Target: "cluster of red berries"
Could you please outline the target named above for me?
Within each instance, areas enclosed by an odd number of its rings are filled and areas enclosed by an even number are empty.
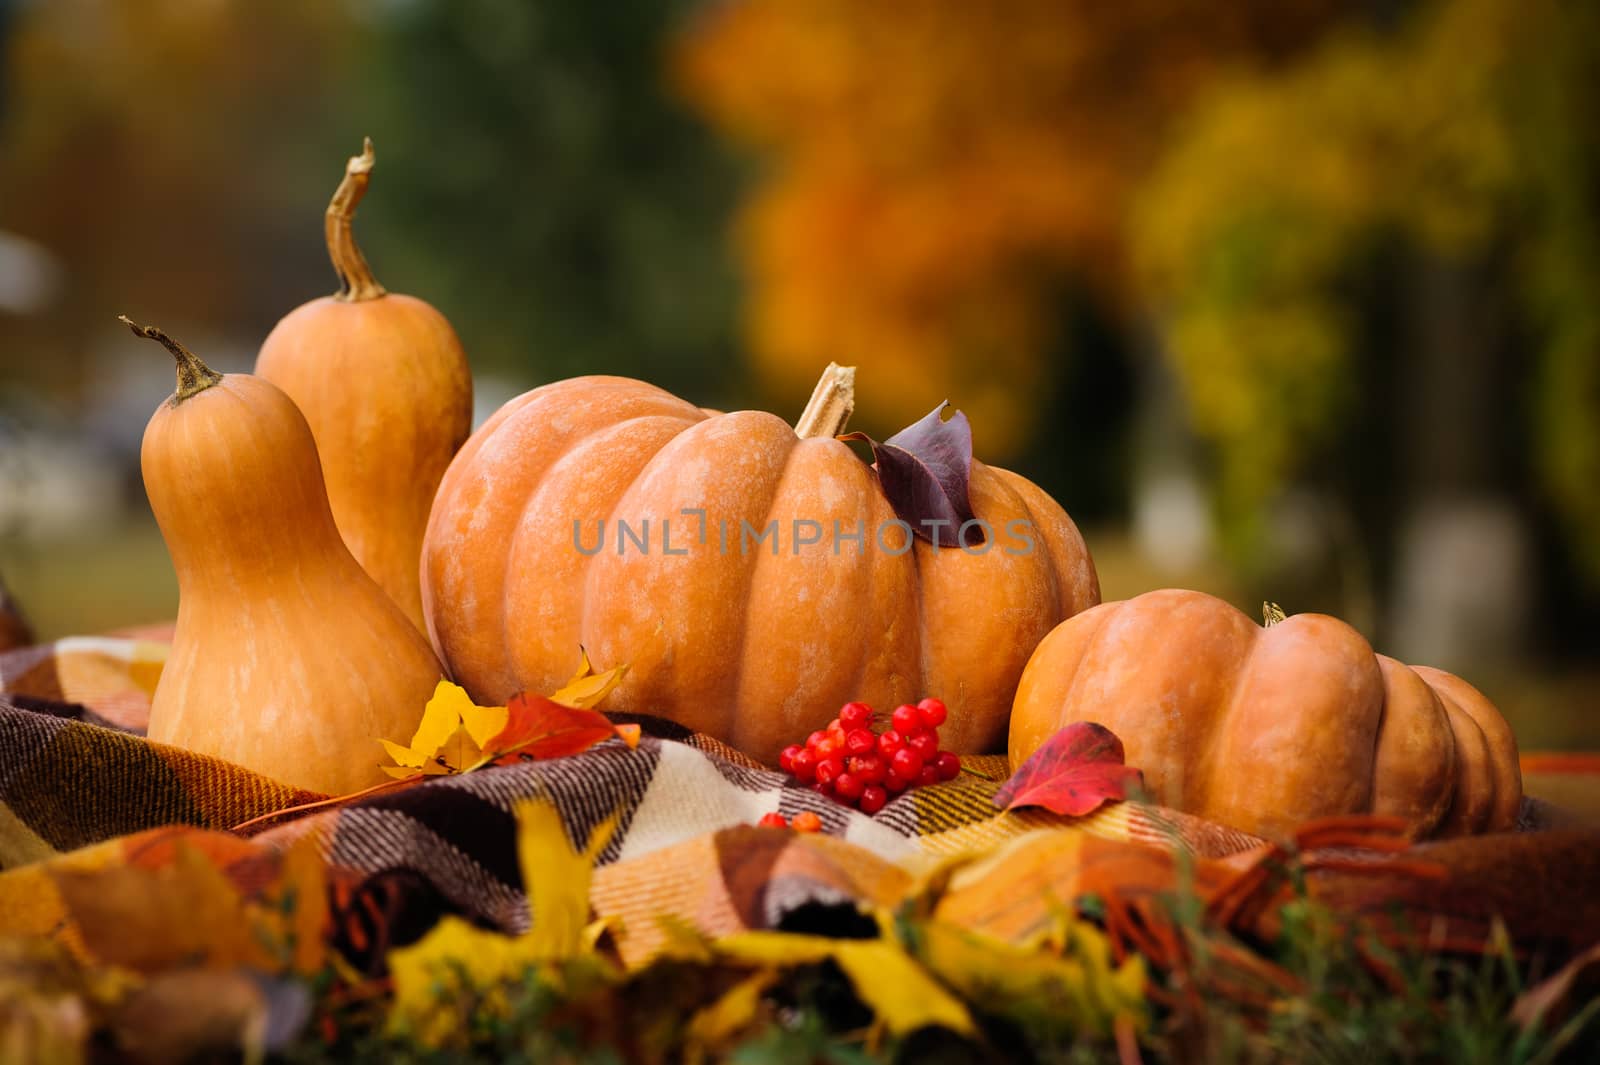
[[[780,768],[802,782],[813,784],[817,791],[870,815],[882,809],[891,796],[913,787],[952,780],[960,774],[960,757],[939,747],[938,730],[948,716],[944,702],[931,697],[895,708],[884,731],[873,733],[874,710],[862,702],[847,702],[827,728],[811,733],[805,744],[786,747],[779,757]]]
[[[802,811],[795,814],[792,820],[786,819],[782,813],[770,812],[762,816],[757,823],[759,827],[776,828],[791,828],[799,832],[817,832],[821,830],[822,824],[820,816],[811,811]]]

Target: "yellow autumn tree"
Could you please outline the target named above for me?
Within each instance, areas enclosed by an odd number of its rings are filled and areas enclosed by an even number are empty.
[[[1066,275],[1088,278],[1103,293],[1115,293],[1123,273],[1123,222],[1132,185],[1158,152],[1170,117],[1221,70],[1242,59],[1279,54],[1320,26],[1330,5],[1318,1],[1216,5],[1160,0],[1005,0],[981,5],[928,0],[743,0],[708,10],[681,40],[674,67],[684,94],[732,138],[754,149],[767,163],[740,215],[737,238],[749,285],[746,332],[760,380],[774,392],[798,399],[828,359],[858,364],[863,387],[887,425],[904,424],[949,396],[972,415],[983,453],[1001,456],[1024,442],[1051,369],[1043,359],[1058,312],[1051,297]]]
[[[1222,512],[1239,544],[1250,542],[1253,517],[1329,442],[1358,399],[1349,388],[1363,310],[1346,285],[1375,238],[1395,237],[1439,263],[1472,265],[1496,256],[1511,264],[1506,299],[1526,329],[1534,415],[1523,430],[1532,441],[1537,477],[1568,520],[1576,550],[1600,574],[1594,527],[1600,523],[1600,249],[1593,192],[1600,177],[1600,146],[1592,116],[1600,58],[1600,10],[1557,0],[1459,0],[1423,8],[1397,30],[1342,34],[1291,71],[1237,77],[1210,93],[1143,188],[1135,205],[1132,242],[1140,290],[1156,309],[1195,429],[1216,446]],[[1527,416],[1508,401],[1498,415],[1511,422]]]

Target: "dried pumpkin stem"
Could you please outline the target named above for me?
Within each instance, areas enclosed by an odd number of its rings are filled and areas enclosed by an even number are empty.
[[[125,316],[119,316],[119,320],[129,326],[136,336],[158,341],[174,356],[177,366],[177,389],[172,399],[174,405],[221,382],[224,376],[209,368],[193,353],[158,328],[138,325]]]
[[[363,154],[349,158],[345,173],[330,202],[325,214],[325,236],[330,258],[340,281],[340,290],[334,298],[347,302],[357,302],[385,296],[387,290],[376,280],[353,235],[352,224],[357,206],[364,197],[375,161],[374,147],[370,138],[364,138]]]
[[[820,378],[804,411],[795,426],[795,432],[800,438],[833,437],[843,432],[854,409],[854,387],[856,368],[840,366],[830,362]]]

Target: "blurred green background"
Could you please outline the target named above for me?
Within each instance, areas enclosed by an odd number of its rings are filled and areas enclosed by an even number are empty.
[[[433,302],[453,321],[473,361],[480,418],[526,387],[584,372],[638,375],[705,405],[797,413],[828,359],[860,366],[858,427],[885,435],[947,398],[973,418],[976,452],[1046,486],[1087,531],[1108,599],[1172,584],[1343,616],[1390,654],[1461,671],[1503,705],[1526,747],[1600,747],[1600,75],[1600,5],[1546,0],[1200,2],[1060,0],[786,0],[530,3],[519,0],[0,0],[0,572],[43,638],[171,617],[177,593],[136,469],[143,422],[172,388],[170,364],[115,323],[118,312],[162,325],[222,370],[245,370],[278,316],[335,286],[322,246],[321,209],[364,134],[375,139],[379,163],[356,229],[380,281]]]

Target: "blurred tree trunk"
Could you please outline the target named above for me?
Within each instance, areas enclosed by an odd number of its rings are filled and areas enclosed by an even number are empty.
[[[1514,495],[1514,441],[1522,429],[1523,409],[1508,342],[1508,307],[1487,265],[1463,266],[1424,256],[1408,272],[1410,321],[1404,331],[1397,432],[1400,509],[1390,596],[1390,647],[1405,660],[1476,671],[1506,663],[1523,650],[1533,596],[1532,533]]]

